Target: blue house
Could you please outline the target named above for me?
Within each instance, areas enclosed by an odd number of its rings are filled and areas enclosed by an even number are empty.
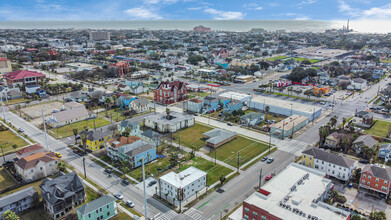
[[[380,146],[378,157],[381,158],[387,159],[385,160],[387,161],[391,159],[391,144],[384,144]]]
[[[223,106],[227,105],[230,101],[230,99],[228,98],[220,98],[220,100],[219,100],[221,105]]]
[[[204,109],[203,114],[204,114],[208,112],[213,110],[217,110],[219,107],[219,100],[216,98],[212,96],[206,96],[204,99]]]
[[[236,101],[235,100],[231,102],[226,105],[225,104],[223,110],[224,112],[228,112],[232,113],[233,111],[237,111],[242,109],[243,107],[243,106],[242,102]]]
[[[120,109],[125,108],[125,109],[129,109],[129,106],[132,101],[136,99],[135,97],[130,98],[128,97],[120,96],[117,100],[117,105],[118,105]]]
[[[118,127],[118,129],[121,134],[126,131],[127,127],[128,128],[130,129],[130,133],[129,136],[134,136],[141,137],[141,134],[139,122],[136,121],[130,122],[130,120],[124,120],[120,122],[117,127]]]
[[[142,165],[141,160],[139,159],[144,158],[144,162],[146,163],[150,162],[155,159],[156,159],[157,155],[156,154],[156,147],[152,145],[148,144],[142,140],[138,140],[130,144],[124,145],[119,147],[117,153],[118,158],[121,158],[121,160],[125,160],[130,161],[132,168],[136,168]]]

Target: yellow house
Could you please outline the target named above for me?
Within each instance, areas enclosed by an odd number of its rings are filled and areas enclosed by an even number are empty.
[[[309,152],[313,149],[311,147],[311,149],[304,151],[303,150],[302,157],[302,164],[306,165],[307,166],[313,168],[314,164],[314,157],[315,156],[311,155],[311,152]]]
[[[113,139],[113,135],[112,131],[103,131],[99,130],[95,131],[93,130],[89,130],[91,131],[82,131],[80,134],[80,136],[85,135],[86,137],[86,148],[87,148],[93,151],[104,148],[107,142]]]

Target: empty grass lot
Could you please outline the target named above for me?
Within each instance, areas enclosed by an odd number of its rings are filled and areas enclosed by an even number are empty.
[[[114,121],[117,122],[130,118],[130,116],[125,116],[123,115],[123,111],[116,109],[111,109],[107,111],[100,112],[99,115],[106,117],[114,122]]]
[[[4,169],[2,166],[0,169],[0,190],[3,190],[9,187],[16,185],[16,183],[11,177]]]
[[[210,94],[206,92],[189,92],[188,94],[201,97],[205,97],[206,96]]]
[[[19,214],[19,216],[20,220],[38,220],[36,219],[43,220],[50,220],[52,219],[47,212],[46,213],[44,209],[29,209],[31,210],[26,210],[26,211]]]
[[[225,176],[232,172],[232,170],[221,165],[217,164],[216,165],[212,162],[199,157],[194,157],[193,159],[184,163],[188,163],[180,167],[178,171],[182,171],[186,169],[191,166],[195,167],[203,171],[207,172],[207,186],[209,186],[218,181],[220,176],[223,175]]]
[[[10,130],[5,130],[7,131],[1,131],[0,134],[0,145],[4,146],[3,147],[3,151],[5,152],[16,149],[12,146],[16,145],[16,148],[19,148],[28,145],[28,143],[23,140]]]
[[[288,56],[275,56],[277,57],[272,57],[265,59],[268,61],[273,61],[283,59],[288,58]]]
[[[391,123],[386,121],[377,120],[373,126],[368,130],[367,130],[364,132],[370,135],[382,137],[386,137],[388,133]]]
[[[118,214],[112,218],[110,219],[113,220],[127,220],[132,219],[131,217],[126,214],[126,213],[123,212]]]
[[[212,130],[212,128],[199,124],[197,124],[197,123],[190,127],[175,133],[173,136],[174,136],[176,141],[174,142],[178,143],[179,141],[179,132],[180,134],[180,139],[181,145],[198,150],[202,147],[205,146],[206,142],[202,139],[203,135],[202,134],[208,131]]]
[[[261,154],[268,149],[268,146],[264,144],[256,142],[240,136],[237,137],[237,138],[217,148],[216,154],[216,158],[221,161],[231,165],[235,167],[237,166],[237,155],[239,152],[239,166],[243,165],[249,161],[253,158]],[[215,156],[215,152],[213,151],[207,154],[214,159]]]
[[[158,177],[161,172],[162,171],[158,171],[158,168],[160,168],[163,170],[170,164],[169,157],[164,157],[166,158],[160,158],[156,160],[158,161],[151,162],[149,165],[149,169],[148,168],[148,164],[145,164],[145,168],[146,176],[148,171],[148,169],[152,175],[153,173],[156,178],[157,175]],[[141,166],[129,172],[128,174],[132,177],[138,180],[142,180],[142,168]]]
[[[321,60],[313,59],[299,58],[292,58],[296,61],[297,61],[301,62],[305,60],[308,60],[311,64],[314,63],[318,62]]]
[[[82,121],[67,125],[58,128],[54,128],[50,130],[54,133],[52,134],[57,134],[57,129],[58,131],[58,135],[61,137],[68,137],[73,135],[73,129],[78,129],[79,134],[84,128],[86,126],[90,129],[94,129],[94,120],[84,120],[86,121]],[[97,128],[110,124],[110,121],[108,121],[102,118],[98,117],[95,120],[96,128]]]

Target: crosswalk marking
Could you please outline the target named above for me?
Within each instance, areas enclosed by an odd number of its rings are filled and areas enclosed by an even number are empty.
[[[172,219],[178,215],[175,211],[171,210],[170,210],[167,212],[163,213],[155,218],[155,220],[170,220]]]
[[[206,220],[206,218],[201,215],[203,214],[199,211],[193,208],[191,208],[184,214],[190,217],[195,220]]]

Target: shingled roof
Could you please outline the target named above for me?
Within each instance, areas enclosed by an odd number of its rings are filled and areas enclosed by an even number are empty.
[[[371,165],[370,163],[363,168],[362,172],[368,172],[372,175],[378,178],[385,179],[383,180],[391,181],[391,167],[384,168]]]
[[[20,167],[21,169],[26,170],[36,166],[38,163],[42,161],[42,162],[47,163],[58,159],[53,152],[39,152],[22,158],[18,160],[17,159],[16,165]]]
[[[22,154],[27,154],[34,151],[42,150],[44,149],[42,145],[38,144],[33,144],[35,145],[31,145],[21,149],[16,152],[16,155],[19,156],[24,155]]]
[[[322,149],[313,147],[302,152],[304,154],[310,155],[317,159],[324,161],[340,166],[348,168],[350,168],[352,164],[353,165],[355,161],[349,158],[344,157],[340,155],[337,155],[333,153],[328,152]]]

